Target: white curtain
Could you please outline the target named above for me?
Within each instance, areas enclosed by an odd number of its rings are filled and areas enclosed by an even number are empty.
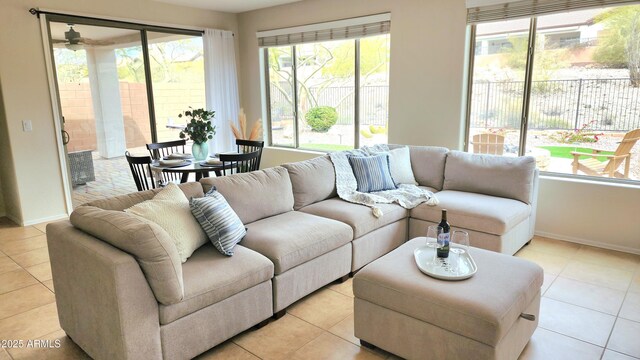
[[[234,137],[230,128],[230,121],[238,127],[239,102],[234,40],[233,33],[229,31],[210,29],[206,29],[203,36],[204,51],[206,102],[207,109],[215,111],[215,118],[213,123],[216,127],[216,133],[213,139],[209,141],[209,149],[210,155],[221,152],[232,151],[236,149]]]

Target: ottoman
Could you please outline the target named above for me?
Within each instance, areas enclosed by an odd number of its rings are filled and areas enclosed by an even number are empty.
[[[543,270],[538,265],[522,259],[473,247],[469,250],[478,267],[478,271],[472,278],[460,281],[445,281],[432,278],[420,272],[413,258],[414,249],[425,245],[427,239],[420,237],[409,241],[393,251],[369,264],[355,275],[353,282],[354,296],[355,335],[365,345],[370,344],[407,359],[517,359],[537,327],[540,302],[540,289],[543,282]]]

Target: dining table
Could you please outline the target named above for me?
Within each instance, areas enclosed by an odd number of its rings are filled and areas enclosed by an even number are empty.
[[[154,160],[151,165],[152,170],[170,173],[177,173],[181,174],[180,182],[183,183],[187,182],[190,174],[195,173],[195,180],[198,181],[204,177],[208,177],[212,171],[218,176],[222,176],[222,171],[224,168],[223,163],[210,165],[203,161],[199,161],[192,159],[187,159],[183,165],[170,165],[166,166],[161,164],[159,160]],[[227,168],[231,168],[231,164],[227,164]]]

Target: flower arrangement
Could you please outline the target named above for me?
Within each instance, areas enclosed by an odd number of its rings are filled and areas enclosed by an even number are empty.
[[[215,111],[210,111],[202,108],[196,109],[189,107],[190,110],[188,110],[178,115],[179,118],[186,117],[187,119],[186,127],[182,130],[181,130],[179,135],[181,139],[192,140],[194,143],[199,144],[205,143],[209,140],[212,139],[216,132],[216,129],[211,120],[215,115]]]

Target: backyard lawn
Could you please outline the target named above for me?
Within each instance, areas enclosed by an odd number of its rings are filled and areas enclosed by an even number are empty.
[[[587,148],[570,146],[537,146],[543,148],[551,152],[551,157],[573,159],[572,151],[587,153],[592,153],[591,149]],[[615,152],[607,151],[602,151],[601,154],[608,155],[613,155]],[[596,159],[602,162],[607,161],[606,157],[599,156]],[[580,159],[589,158],[585,156]]]

